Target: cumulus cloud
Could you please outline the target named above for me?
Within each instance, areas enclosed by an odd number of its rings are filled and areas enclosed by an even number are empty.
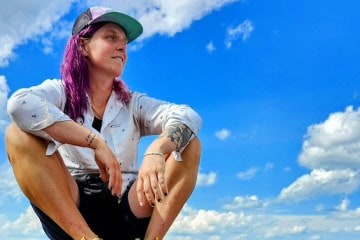
[[[310,174],[306,174],[300,177],[293,183],[289,186],[283,189],[280,194],[279,197],[280,200],[293,201],[299,201],[307,199],[324,195],[350,194],[360,187],[360,175],[358,171],[353,171],[349,169],[339,170],[335,170],[331,171],[322,169],[314,169]]]
[[[29,40],[38,39],[43,45],[43,50],[45,54],[52,53],[52,40],[59,38],[68,38],[72,24],[63,21],[59,21],[70,9],[76,1],[72,0],[68,1],[58,0],[48,1],[46,0],[30,1],[0,1],[0,67],[8,66],[10,60],[15,58],[14,49],[20,45],[25,43]],[[145,39],[157,34],[171,36],[189,27],[193,22],[198,20],[214,11],[240,0],[206,0],[188,1],[162,0],[153,1],[142,0],[136,1],[126,0],[122,1],[112,0],[102,0],[98,1],[88,1],[89,5],[99,5],[110,6],[115,9],[128,13],[137,18],[144,25],[144,32],[139,39]],[[47,37],[40,37],[46,33]],[[84,10],[87,6],[81,6]]]
[[[231,135],[231,131],[227,129],[222,129],[220,130],[215,132],[215,135],[218,139],[223,140],[224,140],[230,137]]]
[[[348,106],[344,112],[336,112],[329,115],[328,119],[321,123],[312,125],[308,128],[303,144],[302,150],[299,156],[299,161],[300,165],[309,168],[311,172],[300,177],[293,183],[282,190],[279,196],[279,200],[305,200],[309,198],[325,195],[346,194],[351,194],[360,188],[360,174],[359,170],[360,166],[360,108],[354,110],[352,106]]]
[[[120,2],[116,0],[104,0],[99,2],[104,5],[112,6],[113,8],[121,10],[134,16],[144,25],[144,33],[140,38],[145,38],[157,34],[171,36],[189,27],[193,22],[198,20],[210,13],[221,8],[226,5],[239,1],[240,0],[199,0],[195,1],[189,0],[182,1],[170,0],[159,0],[155,1],[141,0],[136,1],[126,0]]]
[[[352,106],[348,106],[344,112],[338,112],[331,114],[327,120],[322,123],[313,125],[308,128],[305,140],[303,144],[302,151],[299,157],[299,164],[310,169],[322,168],[327,169],[341,169],[345,168],[360,169],[360,163],[359,159],[360,155],[360,108],[354,110]]]
[[[9,119],[6,113],[6,106],[8,97],[9,89],[5,76],[1,75],[0,76],[0,132],[4,132],[5,128],[9,123]]]
[[[241,180],[248,180],[254,177],[258,171],[258,169],[256,168],[251,168],[247,169],[247,170],[243,172],[239,172],[237,175],[237,177]]]
[[[186,204],[167,234],[166,239],[182,240],[189,239],[226,239],[230,240],[251,239],[258,240],[271,239],[318,239],[314,236],[321,236],[321,239],[338,239],[339,236],[350,236],[343,239],[356,239],[360,231],[360,208],[356,209],[348,209],[327,215],[283,215],[251,213],[252,206],[256,208],[260,206],[264,205],[264,201],[255,196],[238,196],[223,210],[216,210],[196,209]],[[45,239],[40,223],[30,206],[16,220],[10,220],[0,214],[0,239]],[[245,213],[239,206],[246,207],[249,213]]]
[[[347,198],[343,198],[341,202],[335,209],[339,211],[344,212],[348,210],[350,203],[349,199]]]
[[[224,211],[197,209],[192,208],[187,205],[183,209],[171,228],[168,235],[168,239],[227,239],[231,240],[248,239],[316,239],[321,236],[321,239],[338,239],[339,236],[350,236],[346,239],[357,239],[360,227],[359,223],[360,217],[359,215],[360,211],[356,210],[341,212],[334,212],[330,215],[296,215],[254,214],[250,213],[246,214],[236,206],[243,205],[250,207],[250,205],[260,206],[263,201],[254,196],[247,197],[237,196],[233,201]]]
[[[214,43],[211,41],[206,45],[206,49],[208,53],[210,53],[214,52],[216,48],[215,47]]]
[[[73,1],[52,0],[54,1],[41,0],[35,1],[32,0],[28,1],[10,1],[12,2],[1,1],[0,4],[0,67],[8,65],[10,59],[14,58],[13,50],[18,46],[33,38],[51,30],[53,26],[70,8]]]
[[[223,207],[223,208],[228,210],[243,209],[248,209],[248,208],[252,209],[264,206],[267,203],[263,203],[256,195],[251,195],[253,196],[236,196],[233,201],[229,204],[225,204]]]
[[[237,26],[235,27],[229,27],[227,30],[227,34],[225,42],[226,48],[231,48],[234,41],[235,41],[240,38],[244,41],[245,41],[249,38],[251,33],[253,32],[255,27],[253,22],[247,19]]]
[[[19,218],[14,221],[4,219],[0,220],[0,238],[3,239],[46,239],[46,237],[42,230],[40,221],[37,217],[33,211],[31,207],[28,207],[24,213],[19,216]]]
[[[208,173],[210,174],[199,173],[198,176],[196,185],[199,186],[208,186],[213,185],[216,181],[217,178],[217,174],[213,172]]]
[[[0,204],[6,200],[13,200],[18,201],[20,200],[22,196],[22,192],[21,192],[19,187],[18,186],[11,168],[9,164],[4,165],[0,166],[0,177],[1,175],[0,182]]]

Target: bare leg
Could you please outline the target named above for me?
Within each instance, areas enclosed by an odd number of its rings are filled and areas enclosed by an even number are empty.
[[[6,147],[9,159],[11,164],[17,181],[23,192],[30,201],[39,208],[52,219],[70,235],[73,239],[79,239],[82,237],[95,238],[96,234],[92,232],[78,210],[77,205],[79,199],[77,185],[66,168],[58,153],[51,156],[45,156],[46,145],[45,141],[30,134],[26,133],[21,130],[13,123],[7,130],[6,135]]]
[[[156,202],[156,206],[152,208],[147,204],[142,207],[138,204],[136,192],[136,183],[134,183],[129,193],[129,201],[131,209],[137,217],[144,217],[152,215],[145,238],[147,240],[153,240],[157,238],[162,239],[173,223],[183,206],[190,196],[195,186],[197,177],[201,151],[201,145],[199,139],[196,138],[191,141],[182,154],[182,162],[175,161],[171,155],[167,160],[165,173],[167,184],[169,191],[168,196],[163,199],[165,200],[161,203]]]

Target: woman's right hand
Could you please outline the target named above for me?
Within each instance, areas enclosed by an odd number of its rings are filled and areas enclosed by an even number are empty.
[[[111,191],[113,195],[120,197],[122,188],[122,177],[121,170],[120,166],[113,153],[105,141],[100,138],[96,136],[93,143],[95,155],[95,160],[99,168],[101,178],[104,182],[108,182],[108,186]]]
[[[105,141],[94,133],[79,124],[72,121],[64,121],[60,122],[57,122],[46,128],[45,131],[48,134],[54,139],[60,142],[74,145],[78,146],[87,147],[94,149],[95,153],[95,160],[99,168],[101,178],[104,182],[108,182],[108,186],[111,191],[113,195],[120,197],[121,193],[122,181],[121,171],[120,166],[113,153]]]

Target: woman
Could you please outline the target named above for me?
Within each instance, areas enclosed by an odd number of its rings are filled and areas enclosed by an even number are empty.
[[[151,98],[143,94],[129,92],[118,77],[122,74],[127,58],[126,48],[128,43],[137,38],[142,32],[142,25],[131,17],[104,7],[92,7],[78,17],[74,24],[73,34],[66,47],[61,72],[62,80],[47,80],[37,86],[19,90],[13,94],[8,103],[8,112],[14,123],[10,125],[6,133],[6,148],[17,181],[39,218],[47,235],[51,239],[162,239],[192,192],[195,185],[201,150],[200,142],[196,136],[201,125],[201,118],[189,106],[173,104]],[[155,134],[160,135],[148,147],[143,155],[141,167],[137,167],[138,144],[141,137]]]

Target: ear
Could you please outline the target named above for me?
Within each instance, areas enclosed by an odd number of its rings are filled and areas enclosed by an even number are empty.
[[[88,55],[88,39],[84,38],[79,38],[80,48],[81,51],[84,57],[87,57]]]

